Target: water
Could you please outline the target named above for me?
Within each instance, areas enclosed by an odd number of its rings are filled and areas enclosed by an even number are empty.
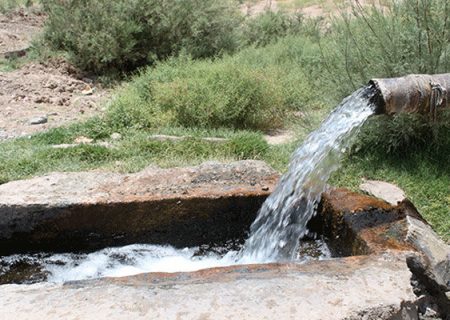
[[[306,224],[316,214],[316,208],[322,193],[327,189],[327,182],[331,174],[339,167],[341,158],[351,143],[351,139],[369,116],[373,114],[375,108],[370,101],[374,93],[373,87],[365,87],[358,90],[350,96],[344,99],[321,125],[319,129],[311,133],[306,140],[294,153],[287,172],[281,179],[275,190],[265,201],[251,227],[251,233],[241,253],[241,261],[255,261],[262,262],[294,260],[300,240],[307,232]]]
[[[239,251],[242,246],[242,242],[237,243],[231,241],[226,244],[179,249],[169,246],[137,244],[121,247],[107,248],[91,253],[74,253],[52,254],[45,253],[13,255],[5,257],[0,257],[0,284],[13,283],[32,283],[45,281],[57,283],[79,280],[94,279],[104,277],[120,277],[151,272],[189,272],[207,268],[222,267],[236,264]],[[312,259],[328,259],[331,254],[325,242],[321,240],[303,242],[298,255],[298,262],[305,262]]]

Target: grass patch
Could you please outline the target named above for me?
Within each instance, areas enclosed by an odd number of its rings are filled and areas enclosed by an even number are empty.
[[[27,138],[22,138],[0,144],[0,183],[44,174],[53,171],[78,171],[94,169],[102,169],[123,172],[133,172],[138,171],[151,164],[167,167],[198,164],[207,160],[229,161],[247,159],[263,159],[270,149],[260,133],[243,131],[238,132],[221,130],[221,135],[229,140],[222,142],[214,142],[206,141],[200,138],[200,131],[177,129],[177,134],[190,137],[184,140],[175,142],[167,141],[156,141],[149,138],[152,132],[137,130],[129,130],[122,132],[122,140],[113,142],[109,137],[110,130],[101,126],[103,122],[99,120],[92,120],[84,124],[80,124],[66,128],[59,128]],[[95,140],[93,144],[84,144],[73,147],[61,149],[54,148],[53,145],[71,143],[81,134]],[[111,148],[94,144],[101,141],[111,142]],[[205,135],[211,135],[217,133],[213,131]],[[204,131],[201,136],[205,136]]]

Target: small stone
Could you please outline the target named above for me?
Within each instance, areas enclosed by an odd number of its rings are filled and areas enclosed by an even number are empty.
[[[93,139],[83,136],[78,136],[80,137],[75,138],[74,142],[77,144],[89,144],[93,142]]]
[[[393,205],[397,205],[397,203],[403,201],[406,197],[404,191],[397,186],[393,184],[382,181],[371,180],[367,180],[362,183],[359,188],[364,192],[370,195],[372,195],[389,203]]]
[[[263,191],[268,191],[269,189],[269,187],[265,186],[263,187],[262,188]]]
[[[93,83],[93,80],[89,78],[84,77],[83,79],[82,77],[82,81],[86,83],[91,84]]]
[[[111,139],[114,140],[120,140],[122,137],[122,135],[118,133],[115,133],[111,134]]]
[[[81,90],[81,94],[87,96],[87,95],[91,95],[95,92],[95,88],[90,88],[89,86],[89,88],[82,91]]]
[[[42,117],[37,117],[30,120],[30,124],[32,125],[36,125],[43,124],[48,122],[48,118],[45,116],[40,116]]]

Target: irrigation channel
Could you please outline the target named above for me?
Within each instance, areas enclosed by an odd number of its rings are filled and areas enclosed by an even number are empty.
[[[59,254],[25,254],[0,257],[0,275],[9,272],[11,268],[24,265],[38,271],[28,280],[32,282],[43,281],[60,282],[112,276],[124,276],[147,272],[169,272],[192,271],[206,268],[248,263],[262,263],[278,261],[302,261],[329,258],[330,254],[325,242],[319,239],[314,241],[304,242],[298,241],[308,233],[307,223],[315,214],[321,195],[327,188],[327,181],[332,173],[339,167],[342,158],[354,137],[367,118],[375,112],[375,107],[371,102],[376,92],[373,86],[367,86],[358,90],[341,102],[316,131],[312,132],[293,155],[288,170],[282,177],[273,193],[266,199],[250,229],[250,236],[245,242],[241,241],[231,242],[208,248],[194,248],[176,249],[172,247],[143,244],[138,244],[122,247],[108,248],[92,253],[77,254],[73,253]]]

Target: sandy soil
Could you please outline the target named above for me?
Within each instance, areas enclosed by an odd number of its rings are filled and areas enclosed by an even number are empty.
[[[0,140],[31,134],[76,121],[101,113],[100,101],[110,94],[106,91],[95,87],[91,80],[83,77],[75,68],[62,59],[54,59],[45,63],[29,63],[13,71],[0,72]],[[45,17],[34,13],[26,14],[21,10],[6,16],[0,14],[0,54],[27,48],[30,44],[31,39],[38,34],[42,27]],[[35,118],[46,118],[46,123],[36,124],[31,124]]]
[[[0,14],[0,56],[1,56],[8,52],[22,50],[28,48],[32,38],[38,34],[42,28],[45,17],[37,12],[35,13],[30,13],[24,10],[19,10],[7,15]]]
[[[314,4],[296,4],[294,0],[259,0],[255,1],[249,0],[241,6],[241,10],[245,15],[254,16],[260,14],[266,10],[270,10],[274,11],[281,10],[288,8],[289,11],[296,12],[303,14],[304,16],[312,18],[329,17],[345,9],[346,12],[350,13],[352,5],[356,5],[358,3],[362,6],[370,6],[374,5],[378,7],[382,7],[379,2],[379,0],[346,0],[342,2],[337,2],[333,0],[316,0]]]

